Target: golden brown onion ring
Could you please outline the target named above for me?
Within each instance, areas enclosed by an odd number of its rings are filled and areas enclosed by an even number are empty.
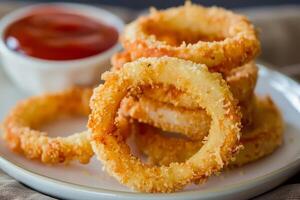
[[[252,61],[242,66],[234,69],[228,72],[223,74],[224,79],[225,79],[229,86],[233,96],[241,102],[246,102],[250,100],[253,95],[254,89],[256,85],[258,73],[258,69],[254,61]],[[184,93],[177,90],[172,87],[167,87],[157,86],[154,88],[149,88],[144,90],[145,96],[161,102],[170,103],[174,104],[176,106],[186,107],[189,108],[194,108],[198,106],[192,105],[189,96]],[[112,66],[113,71],[121,69],[124,64],[131,61],[130,54],[127,50],[114,55],[111,60]]]
[[[197,105],[193,105],[190,96],[183,92],[171,86],[156,85],[149,87],[142,87],[143,95],[142,99],[132,99],[124,100],[122,104],[122,114],[137,119],[141,122],[147,123],[153,125],[166,131],[177,132],[182,132],[195,139],[194,136],[197,135],[202,138],[205,135],[199,134],[199,132],[204,134],[208,132],[210,122],[204,110],[200,113],[193,113],[188,116],[188,111],[197,107]],[[239,101],[243,117],[242,120],[242,124],[245,125],[251,124],[253,107],[253,92],[256,84],[258,71],[257,67],[253,61],[243,66],[233,69],[224,75],[224,77],[230,87],[233,94]],[[124,64],[131,61],[130,52],[124,51],[114,55],[112,59],[113,71],[121,69]],[[189,124],[193,124],[196,126],[184,126]],[[173,104],[177,107],[175,108],[169,104]],[[176,109],[181,111],[176,114]],[[167,104],[159,103],[163,102]],[[179,109],[178,107],[183,107]]]
[[[233,166],[241,166],[259,159],[270,154],[278,148],[282,144],[283,138],[283,121],[279,110],[269,97],[258,99],[255,111],[255,120],[252,126],[243,129],[242,133],[241,142],[244,147],[238,154],[235,159],[228,165]],[[157,165],[168,165],[173,162],[183,162],[196,152],[204,143],[197,141],[192,141],[187,139],[175,137],[170,137],[160,134],[160,130],[145,124],[135,123],[135,129],[138,129],[135,134],[136,143],[138,147],[148,158],[149,163]]]
[[[204,138],[208,133],[210,127],[211,119],[207,114],[207,113],[203,108],[193,109],[175,106],[171,104],[159,102],[147,97],[142,95],[139,98],[129,97],[122,101],[120,111],[123,116],[129,117],[134,119],[139,122],[148,124],[169,132],[174,132],[183,134],[194,140],[200,140]],[[251,124],[255,105],[255,100],[254,96],[244,105],[240,106],[242,115],[242,122],[243,126]]]
[[[53,164],[67,162],[76,159],[84,164],[88,163],[90,159],[94,154],[90,144],[90,133],[87,131],[73,134],[67,137],[60,137],[50,138],[46,132],[42,132],[37,130],[41,125],[56,120],[61,117],[78,115],[87,117],[90,112],[89,105],[89,100],[92,94],[92,89],[86,88],[73,88],[62,92],[47,94],[30,98],[19,103],[14,107],[6,118],[3,124],[4,138],[12,150],[23,154],[30,159],[37,159],[45,163]],[[126,118],[119,116],[117,120],[120,131],[125,140],[128,137],[131,131],[129,124]]]
[[[46,132],[42,132],[37,130],[41,125],[54,120],[60,117],[77,115],[82,116],[88,116],[90,111],[88,103],[93,91],[90,89],[74,88],[69,90],[62,92],[32,97],[17,104],[10,112],[3,124],[4,139],[5,139],[12,150],[22,153],[27,157],[31,159],[36,159],[40,160],[44,163],[61,163],[76,159],[83,163],[88,163],[93,154],[89,139],[88,140],[89,135],[88,131],[77,133],[67,137],[58,137],[52,138],[48,137]]]
[[[92,132],[92,147],[99,160],[101,160],[106,171],[122,183],[134,189],[145,192],[172,192],[181,189],[186,185],[196,180],[204,179],[223,168],[239,149],[240,119],[241,119],[238,107],[227,85],[220,75],[215,73],[210,73],[205,66],[176,58],[164,57],[159,58],[143,58],[127,64],[119,72],[114,72],[106,73],[106,82],[95,90],[91,102],[92,113],[89,118],[88,126]],[[198,105],[204,107],[212,118],[211,127],[207,140],[203,147],[192,156],[185,163],[172,163],[168,166],[151,166],[143,163],[131,154],[129,146],[121,139],[115,124],[115,119],[121,102],[123,98],[132,93],[138,92],[140,86],[158,84],[174,85],[177,88],[190,94]]]
[[[254,120],[253,124],[244,131],[245,133],[241,139],[244,149],[240,151],[236,158],[230,165],[233,166],[241,166],[250,162],[252,162],[268,155],[275,151],[283,142],[284,126],[284,122],[281,115],[280,111],[270,97],[264,98],[258,98],[256,104],[256,108],[254,111]]]
[[[165,131],[173,132],[182,133],[190,138],[198,140],[203,139],[208,133],[210,127],[211,119],[207,114],[205,110],[198,108],[200,109],[191,110],[186,108],[180,107],[176,107],[170,104],[163,103],[141,96],[139,99],[131,97],[127,98],[122,101],[120,110],[122,115],[128,117],[135,119],[140,122],[152,125]]]
[[[142,57],[154,57],[169,56],[176,57],[207,65],[211,70],[219,72],[227,72],[234,68],[242,65],[254,59],[260,53],[260,43],[258,39],[257,34],[253,26],[246,17],[221,8],[214,7],[206,8],[199,5],[194,5],[188,2],[183,6],[159,11],[152,9],[149,15],[141,17],[129,24],[125,29],[124,35],[122,36],[121,41],[125,49],[129,51],[131,56],[132,60]]]

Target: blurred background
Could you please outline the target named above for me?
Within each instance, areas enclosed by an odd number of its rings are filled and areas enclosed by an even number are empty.
[[[154,6],[158,8],[164,8],[183,4],[184,0],[127,0],[78,0],[72,1],[68,0],[63,2],[75,2],[84,3],[103,4],[116,6],[125,7],[133,9],[144,9],[149,7],[150,6]],[[196,0],[191,1],[195,3],[200,3],[203,5],[209,6],[214,5],[222,6],[228,8],[240,8],[244,7],[244,8],[256,6],[266,6],[275,5],[296,4],[300,4],[300,0],[260,0],[262,1],[247,0]],[[38,1],[26,1],[29,2],[49,2],[49,0],[40,0]],[[53,2],[61,2],[56,0],[57,1],[50,1]],[[21,2],[26,2],[24,1],[18,1]]]
[[[300,80],[300,26],[300,0],[263,0],[259,1],[249,0],[194,0],[193,2],[202,4],[208,6],[216,5],[236,10],[238,12],[246,14],[256,26],[260,33],[260,37],[262,42],[262,53],[259,58],[259,60],[272,65],[279,70],[292,76],[299,80]],[[114,12],[122,17],[127,23],[131,20],[151,6],[159,8],[164,8],[177,5],[181,5],[185,2],[181,0],[130,0],[78,0],[74,1],[63,1],[66,2],[75,2],[88,4],[92,4],[96,6],[102,6]],[[37,1],[4,1],[0,0],[0,10],[2,15],[14,9],[28,4],[40,2],[58,2],[56,1],[43,0]]]

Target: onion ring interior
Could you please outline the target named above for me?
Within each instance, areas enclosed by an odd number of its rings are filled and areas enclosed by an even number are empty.
[[[269,97],[264,98],[258,98],[256,103],[254,119],[255,120],[252,126],[243,128],[242,133],[241,142],[244,148],[240,151],[236,157],[237,158],[229,163],[230,167],[241,166],[254,161],[271,153],[281,145],[283,140],[283,120],[277,107]],[[134,123],[135,129],[135,135],[136,143],[141,152],[148,156],[148,161],[150,164],[161,165],[168,165],[172,162],[183,162],[196,152],[203,144],[202,141],[192,141],[187,138],[187,139],[175,137],[169,137],[173,134],[163,135],[160,130],[149,125],[136,122]]]

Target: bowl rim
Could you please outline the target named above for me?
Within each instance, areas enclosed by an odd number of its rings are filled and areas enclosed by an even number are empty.
[[[4,35],[7,27],[19,19],[23,18],[30,13],[30,11],[37,9],[41,7],[52,6],[56,6],[66,8],[72,10],[77,13],[84,16],[97,20],[104,22],[110,21],[109,25],[114,27],[118,31],[119,37],[124,29],[125,25],[124,21],[119,17],[111,12],[102,8],[84,4],[78,3],[68,3],[56,2],[54,3],[40,3],[27,6],[17,9],[5,15],[0,21],[0,53],[4,56],[8,54],[15,57],[22,62],[28,62],[32,63],[32,67],[38,66],[39,67],[53,67],[62,65],[66,68],[78,66],[85,64],[98,62],[106,59],[110,56],[115,52],[121,49],[121,45],[118,42],[108,49],[95,55],[77,59],[65,60],[51,60],[38,58],[21,54],[8,48],[4,40]]]

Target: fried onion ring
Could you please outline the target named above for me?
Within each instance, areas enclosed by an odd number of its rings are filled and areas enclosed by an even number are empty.
[[[48,137],[46,132],[37,131],[41,124],[44,124],[60,117],[77,115],[82,116],[88,116],[90,111],[88,103],[93,91],[90,89],[74,88],[63,92],[43,95],[42,96],[32,97],[17,104],[11,111],[4,121],[3,126],[4,138],[7,142],[10,148],[14,151],[22,153],[30,159],[37,159],[45,163],[53,164],[67,162],[76,159],[83,163],[88,163],[90,159],[94,154],[90,145],[89,137],[89,133],[86,131],[66,137],[58,137],[52,138]]]
[[[152,125],[163,130],[164,131],[180,133],[185,135],[194,140],[200,140],[204,138],[208,133],[210,127],[211,119],[207,114],[205,110],[201,108],[196,109],[192,109],[181,107],[176,106],[167,103],[163,103],[156,101],[151,98],[146,97],[142,95],[140,98],[128,97],[122,101],[120,111],[123,116],[129,117],[134,119],[140,122]],[[252,121],[255,104],[255,98],[251,97],[248,102],[241,106],[240,105],[242,116],[242,122],[243,126],[249,125]]]
[[[268,155],[275,151],[278,147],[282,145],[283,141],[284,127],[284,123],[280,112],[276,105],[270,97],[263,98],[257,99],[255,112],[254,115],[254,121],[252,125],[244,131],[245,133],[241,139],[244,149],[240,151],[236,158],[230,165],[233,166],[241,166],[250,162],[252,162]]]
[[[241,102],[244,102],[248,100],[252,97],[257,80],[258,74],[258,69],[254,61],[248,63],[223,74],[224,78],[228,84],[233,95],[233,96]],[[157,86],[159,87],[145,89],[144,94],[148,97],[161,102],[170,103],[174,104],[176,106],[186,107],[189,108],[194,108],[198,106],[194,105],[191,105],[191,101],[188,95],[177,90],[171,87],[165,87]],[[111,59],[112,67],[113,71],[121,69],[124,64],[132,61],[130,57],[130,53],[128,51],[124,51],[115,54]]]
[[[133,62],[126,64],[124,68],[117,72],[106,73],[106,82],[102,85],[95,89],[91,101],[92,112],[89,118],[88,126],[92,132],[92,147],[99,160],[101,160],[106,171],[122,183],[133,189],[145,192],[172,192],[181,189],[186,185],[196,180],[205,179],[214,173],[222,169],[236,153],[239,148],[240,124],[241,115],[235,101],[227,85],[220,75],[215,73],[210,73],[205,66],[176,58],[164,57],[159,58],[142,58]],[[115,125],[115,119],[121,102],[123,98],[130,94],[138,91],[140,86],[145,85],[153,85],[158,83],[169,85],[173,85],[177,88],[190,94],[197,103],[205,108],[212,119],[211,126],[207,140],[203,147],[192,156],[184,163],[171,162],[169,166],[151,166],[143,163],[131,154],[129,146],[121,139],[119,134]]]
[[[159,102],[142,96],[138,99],[131,97],[127,98],[122,101],[121,108],[120,110],[122,115],[138,120],[140,122],[150,124],[165,131],[173,132],[182,133],[190,138],[198,140],[203,139],[208,133],[210,127],[211,119],[207,114],[205,110],[201,109],[191,110],[186,108],[180,107],[176,107],[172,105],[164,103]]]
[[[92,94],[92,89],[86,88],[80,88],[76,87],[62,92],[49,94],[30,98],[19,103],[14,107],[4,121],[3,126],[4,138],[12,150],[16,152],[23,153],[28,159],[37,159],[47,164],[65,163],[77,159],[83,164],[87,164],[92,156],[94,155],[90,142],[90,133],[87,131],[73,134],[67,137],[60,137],[50,138],[46,132],[42,132],[37,130],[42,124],[55,120],[60,117],[79,115],[87,117],[90,112],[89,101]],[[131,132],[131,127],[127,119],[119,115],[117,119],[119,129],[124,139],[128,138]]]
[[[198,135],[199,139],[203,138],[204,134],[208,132],[210,121],[203,109],[201,113],[193,112],[188,112],[189,110],[197,108],[197,105],[193,105],[190,96],[183,92],[171,86],[156,85],[149,87],[142,87],[144,97],[137,99],[131,98],[122,102],[122,114],[137,119],[141,122],[147,123],[162,129],[165,131],[178,132],[182,132],[195,139],[195,135]],[[239,101],[243,116],[242,123],[244,126],[250,124],[252,120],[253,102],[253,94],[257,79],[258,73],[258,69],[254,62],[250,62],[243,66],[233,69],[224,75],[224,78],[227,82],[233,94]],[[130,54],[127,50],[114,55],[111,61],[113,67],[112,71],[120,70],[124,64],[131,61]],[[193,124],[196,126],[185,126],[189,124]],[[168,104],[172,104],[176,106],[175,108]],[[163,102],[167,104],[159,103]],[[176,112],[177,110],[181,112]]]
[[[165,55],[190,60],[197,63],[205,64],[214,71],[221,72],[227,72],[234,68],[242,65],[254,59],[260,53],[260,43],[258,39],[257,34],[253,26],[245,16],[239,15],[224,9],[215,7],[207,8],[198,5],[194,5],[188,2],[183,6],[159,11],[152,9],[149,15],[141,17],[131,23],[126,27],[123,35],[121,41],[125,49],[129,51],[131,56],[132,60],[142,57],[160,57]]]
[[[259,159],[270,154],[278,148],[283,143],[283,121],[279,110],[269,97],[265,98],[260,98],[256,105],[254,122],[252,126],[243,129],[242,132],[241,142],[244,147],[238,154],[235,159],[229,165],[230,167],[241,166]],[[145,124],[135,123],[136,128],[135,135],[136,143],[141,152],[148,156],[148,162],[157,165],[168,165],[173,162],[183,162],[196,152],[204,143],[197,141],[192,141],[187,139],[175,137],[170,137],[160,134],[160,130]]]

